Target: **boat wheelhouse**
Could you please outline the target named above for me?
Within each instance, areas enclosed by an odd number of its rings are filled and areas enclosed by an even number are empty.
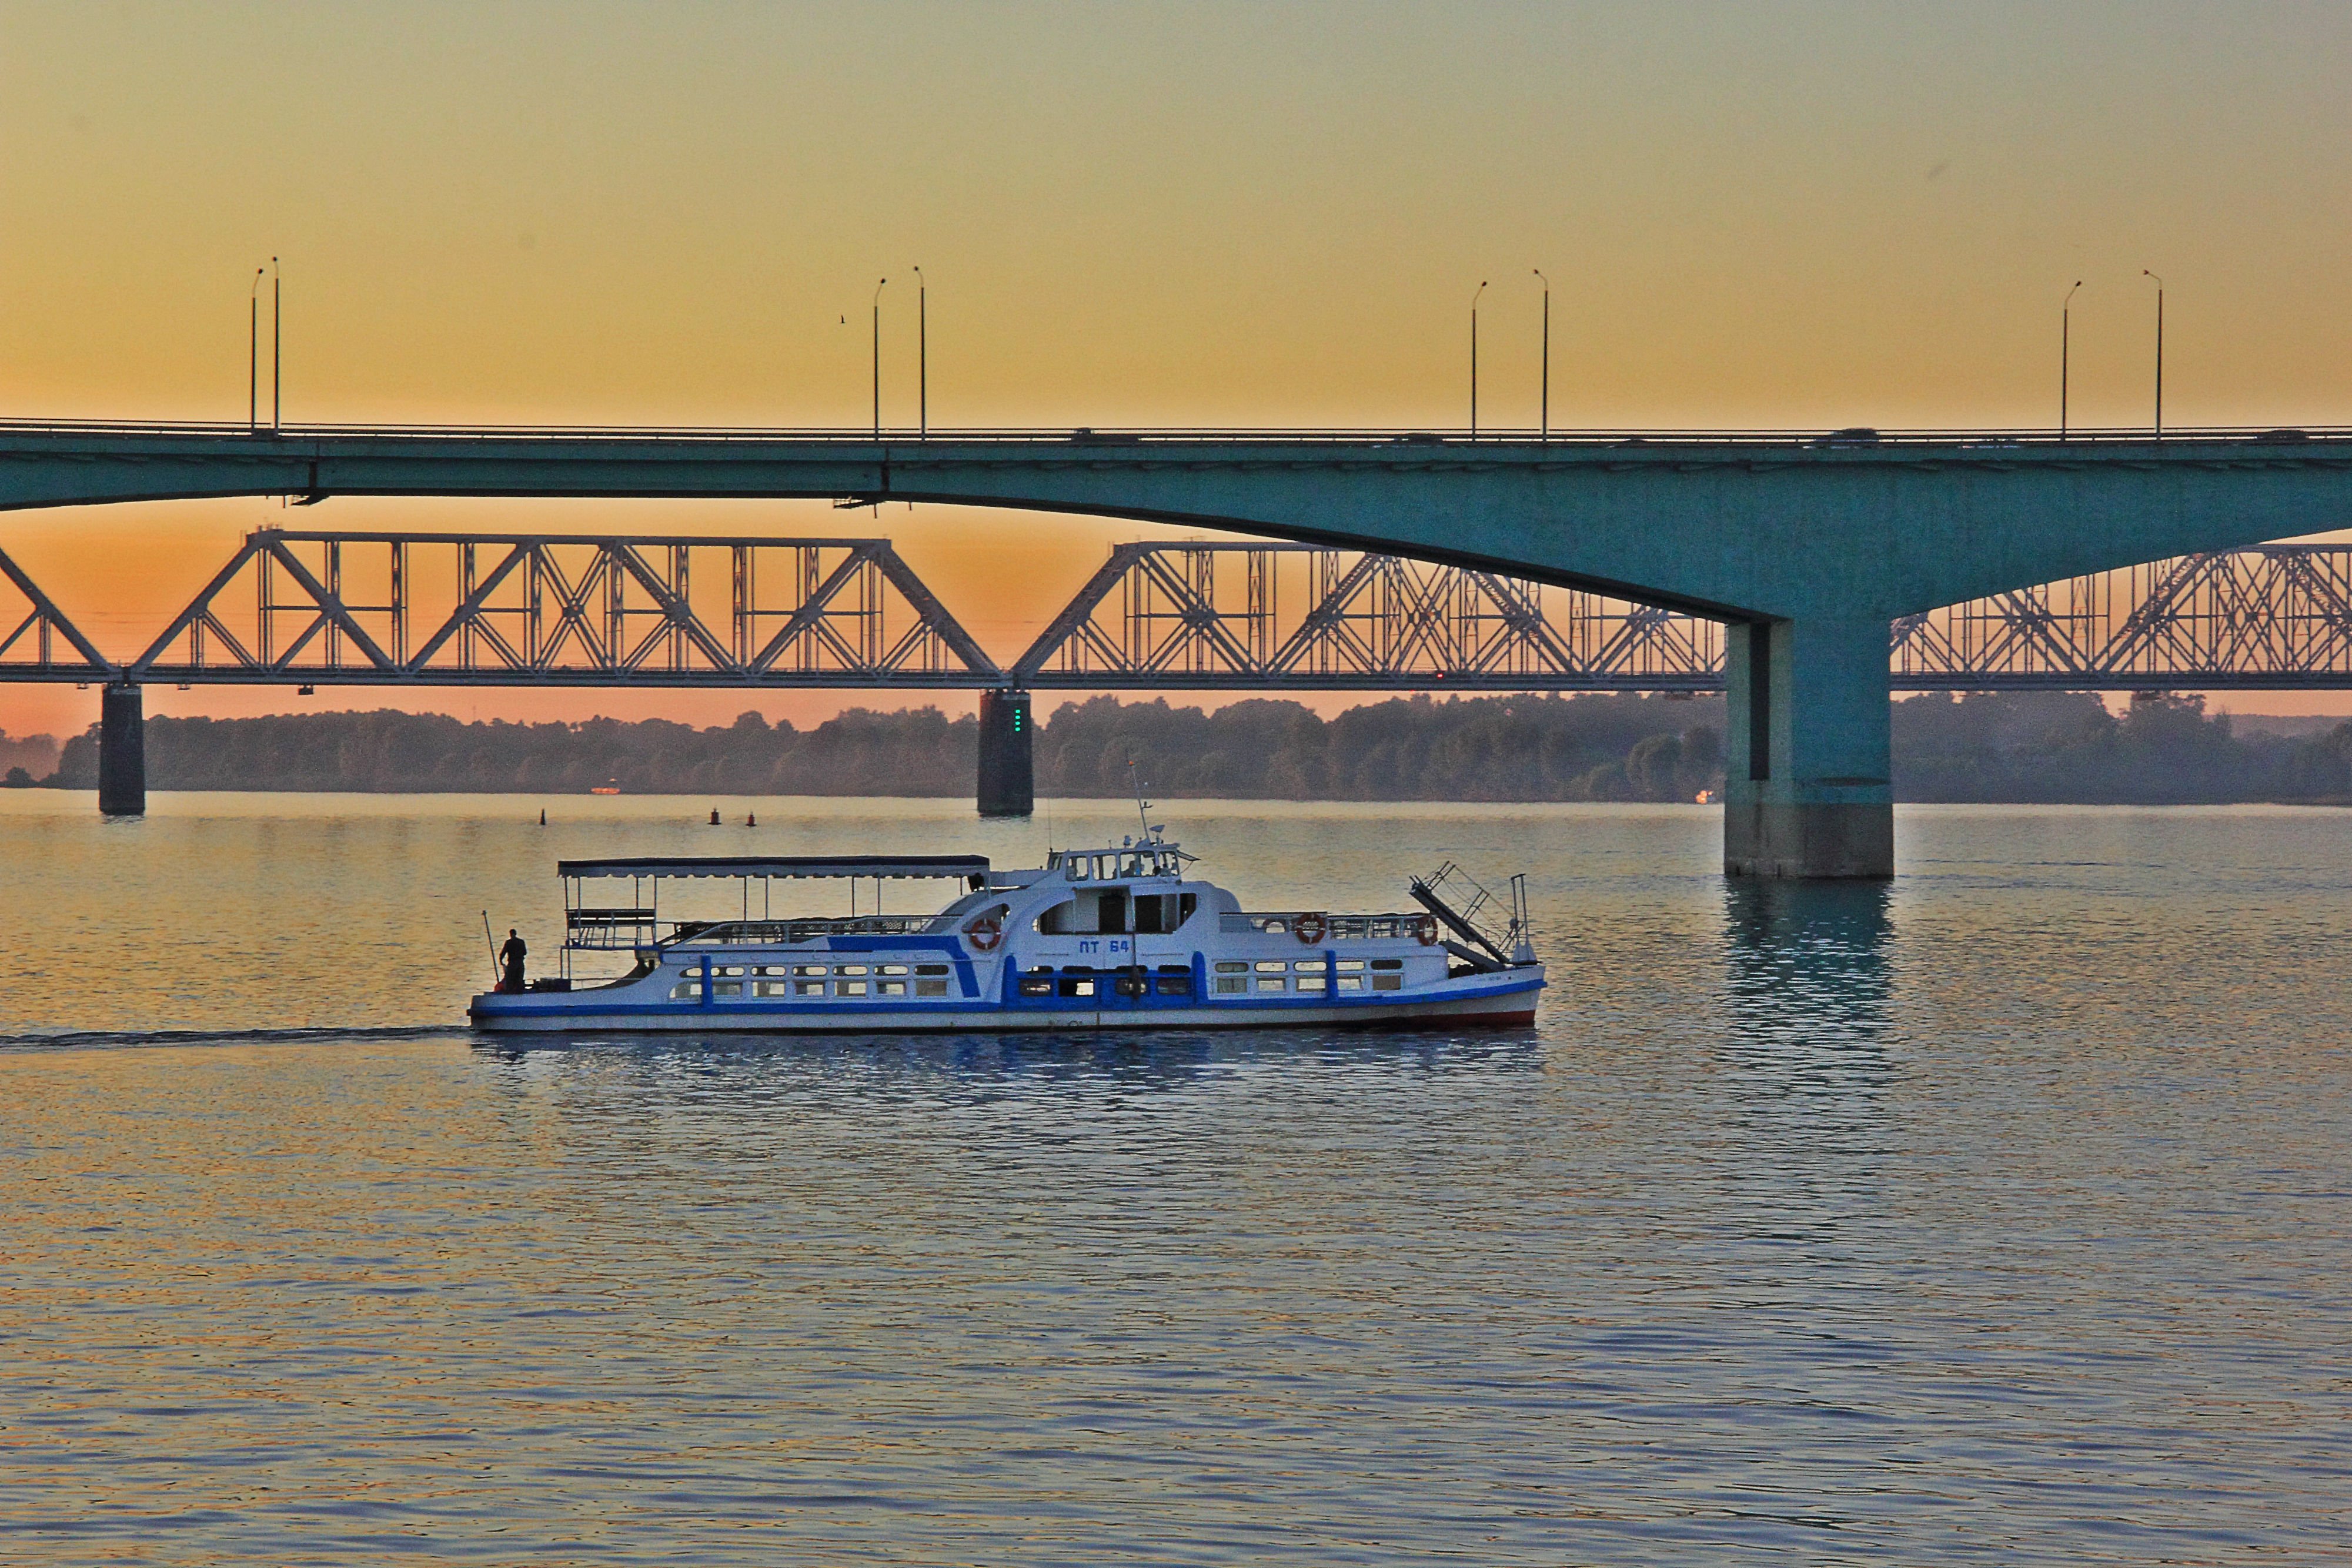
[[[1545,978],[1528,936],[1523,879],[1514,878],[1507,924],[1496,925],[1497,904],[1452,866],[1409,885],[1418,909],[1363,915],[1313,909],[1244,910],[1232,894],[1191,873],[1194,859],[1151,830],[1116,846],[1053,852],[1043,867],[1003,872],[978,856],[639,857],[559,862],[566,914],[560,975],[474,997],[470,1015],[482,1030],[810,1032],[1529,1023]],[[663,883],[732,880],[731,912],[674,919],[661,913]],[[956,894],[929,914],[883,914],[888,886],[908,882],[953,882]],[[778,912],[811,883],[847,884],[847,914]],[[870,882],[871,911],[856,907]]]

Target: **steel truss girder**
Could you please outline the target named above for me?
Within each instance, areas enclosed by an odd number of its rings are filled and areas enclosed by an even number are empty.
[[[1045,688],[1511,690],[1709,689],[1721,684],[1722,638],[1719,624],[1572,591],[1554,591],[1553,610],[1538,586],[1490,572],[1309,546],[1137,543],[1117,547],[1099,570],[1010,669],[1013,685]],[[1293,622],[1281,614],[1286,564],[1307,578],[1307,609]],[[1219,563],[1238,561],[1244,580],[1237,596],[1229,572],[1220,591]]]
[[[360,685],[634,686],[745,688],[769,686],[966,686],[1001,684],[1003,673],[883,539],[294,532],[257,531],[121,676],[128,681]],[[717,554],[728,567],[726,604],[698,586],[694,567]],[[420,584],[425,556],[449,551],[444,595]],[[255,596],[247,609],[227,612],[225,596],[248,580]],[[364,586],[345,586],[356,570]]]
[[[2352,686],[2352,546],[2321,544],[2269,546],[2173,558],[2116,572],[2020,590],[1896,622],[1894,639],[1894,682],[1906,688],[2062,687],[2078,689],[2315,688]]]
[[[1148,544],[1123,545],[1011,669],[1015,685],[1082,689],[1717,690],[1723,685],[1720,626],[1699,618],[1479,572],[1312,546]],[[1889,635],[1893,689],[2352,689],[2352,545],[2276,545],[2171,559],[2121,571],[2006,592],[1894,622]],[[1294,625],[1281,617],[1274,583],[1282,559],[1308,560],[1309,603]],[[1215,561],[1246,556],[1246,602],[1218,597]]]
[[[20,617],[5,593],[0,593],[0,679],[104,681],[116,677],[116,669],[6,553],[0,550],[0,573],[25,601],[25,612]],[[62,639],[72,657],[60,657],[58,640]]]
[[[140,656],[125,666],[107,660],[15,562],[0,552],[0,680],[350,685],[1148,689],[1171,690],[1714,690],[1722,687],[1722,628],[1692,616],[1462,569],[1305,545],[1122,544],[1011,669],[999,669],[884,540],[262,531],[254,535]],[[2274,545],[2169,559],[2124,571],[2017,590],[1895,622],[1890,634],[1893,689],[2352,689],[2352,545]],[[424,552],[453,552],[446,613],[419,583]],[[730,567],[724,613],[694,564],[717,550]],[[382,574],[347,571],[371,548],[384,552]],[[229,603],[239,579],[251,579],[255,598],[242,610]]]

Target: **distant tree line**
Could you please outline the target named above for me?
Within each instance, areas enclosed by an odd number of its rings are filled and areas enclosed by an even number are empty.
[[[24,737],[12,737],[0,729],[0,787],[29,787],[38,779],[54,771],[59,760],[59,747],[54,737],[45,734]]]
[[[1894,786],[1897,799],[1919,801],[2183,804],[2274,800],[2341,800],[2352,796],[2352,722],[2305,738],[2264,733],[2235,734],[2230,715],[2208,715],[2200,696],[2142,695],[2117,716],[2094,693],[2023,692],[1919,695],[1894,705]]]
[[[1034,744],[1040,792],[1072,797],[1123,796],[1139,777],[1160,797],[1387,800],[1685,800],[1723,785],[1722,699],[1602,694],[1394,699],[1348,709],[1328,719],[1296,701],[1249,699],[1216,710],[1101,696],[1063,706],[1036,727]],[[961,797],[973,789],[978,725],[929,707],[884,713],[856,708],[805,730],[748,712],[730,726],[701,728],[664,720],[523,724],[380,710],[240,719],[151,718],[146,728],[149,779],[153,789],[575,793],[609,784],[629,793]],[[2093,694],[1997,693],[1915,695],[1894,705],[1895,796],[1916,801],[2210,802],[2273,800],[2352,800],[2352,722],[2308,737],[2234,733],[2228,715],[2207,715],[2199,698],[2143,698],[2117,716]],[[67,740],[47,785],[95,787],[96,728]]]

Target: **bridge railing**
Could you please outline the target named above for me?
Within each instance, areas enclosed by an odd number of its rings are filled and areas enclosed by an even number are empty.
[[[30,419],[0,417],[0,436],[243,437],[277,455],[303,443],[441,440],[606,442],[801,443],[870,447],[878,440],[893,446],[1059,443],[1106,447],[1164,444],[1438,444],[1510,448],[1643,445],[1864,447],[1926,445],[1996,451],[2004,447],[2213,443],[2260,444],[2352,442],[2352,427],[2168,427],[2159,437],[2147,427],[1983,429],[1584,429],[1352,427],[972,427],[969,428],[638,425],[301,423],[257,424],[234,421],[142,421]]]

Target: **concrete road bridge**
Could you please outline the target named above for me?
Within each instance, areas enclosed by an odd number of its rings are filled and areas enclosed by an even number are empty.
[[[1885,876],[1893,870],[1886,639],[1888,624],[1962,601],[2066,579],[2352,526],[2352,431],[2210,430],[2141,433],[1658,433],[1529,436],[1426,432],[982,431],[951,433],[223,426],[16,423],[0,426],[0,509],[217,497],[448,496],[827,498],[851,505],[894,500],[1089,514],[1371,550],[1591,591],[1724,622],[1728,719],[1726,872],[1770,876]]]

